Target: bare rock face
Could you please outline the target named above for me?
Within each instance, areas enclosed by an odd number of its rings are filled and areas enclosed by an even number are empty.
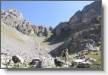
[[[1,16],[1,21],[5,23],[10,26],[14,27],[18,26],[21,22],[22,19],[23,21],[23,17],[21,13],[18,13],[20,12],[15,9],[10,9],[5,11],[3,10],[2,9]]]
[[[101,42],[102,38],[101,33],[101,20],[102,16],[101,11],[101,1],[96,1],[92,3],[84,7],[85,8],[81,11],[78,11],[72,16],[68,22],[64,22],[59,24],[54,30],[55,31],[53,31],[56,37],[61,37],[61,38],[65,37],[64,44],[60,46],[54,50],[54,54],[55,54],[59,55],[61,51],[65,48],[68,48],[69,49],[69,53],[75,52],[85,49],[89,49],[90,51],[90,49],[94,50],[96,45],[100,43],[98,42]],[[92,44],[89,43],[89,46],[87,41],[87,43],[84,43],[84,40],[88,41],[90,39],[92,40],[96,43]],[[84,46],[85,45],[87,46]]]
[[[36,26],[34,25],[29,21],[25,20],[24,19],[21,13],[17,10],[12,8],[13,9],[3,10],[1,12],[1,21],[7,25],[17,29],[19,31],[23,33],[24,34],[28,35],[32,32],[39,36],[46,36],[50,30],[50,29],[51,28],[37,25]]]
[[[67,28],[69,31],[69,32],[72,31],[72,32],[77,29],[77,31],[83,29],[82,25],[83,26],[86,27],[84,25],[88,26],[88,28],[91,24],[93,19],[94,19],[101,15],[101,2],[97,1],[95,2],[92,3],[92,4],[85,6],[83,10],[81,12],[80,10],[75,13],[70,19],[68,22],[60,23],[54,30],[54,32],[56,36],[60,35],[61,36],[60,34],[62,34],[62,30]]]
[[[76,12],[70,19],[69,24],[78,23],[80,23],[82,19],[82,12],[80,10]]]
[[[17,30],[25,34],[29,34],[28,35],[31,33],[32,29],[32,23],[28,22],[24,20],[20,26],[19,24],[16,28]]]
[[[3,10],[1,12],[2,19],[5,18],[9,18],[7,17],[13,18],[18,20],[22,20],[23,18],[22,14],[17,10],[12,8],[5,11],[6,10]]]
[[[55,29],[54,31],[55,31],[56,36],[58,36],[63,33],[65,34],[67,32],[68,34],[69,28],[66,27],[69,25],[68,22],[62,22],[60,23],[59,24]]]

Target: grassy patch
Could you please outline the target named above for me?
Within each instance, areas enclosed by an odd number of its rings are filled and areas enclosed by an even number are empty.
[[[102,67],[102,55],[101,51],[96,51],[98,52],[91,52],[86,56],[89,57],[96,59],[96,62],[93,62],[95,63],[91,65],[91,68],[96,69],[101,69]]]
[[[15,63],[17,64],[10,64],[5,66],[8,68],[33,68],[29,65],[27,64],[29,63],[22,63],[24,64],[20,63]]]
[[[11,27],[5,26],[2,22],[1,29],[1,33],[11,37],[22,43],[24,43],[24,40],[20,37],[20,33],[19,35],[16,31],[13,31]]]

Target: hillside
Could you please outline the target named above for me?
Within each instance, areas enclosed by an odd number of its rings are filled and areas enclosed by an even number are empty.
[[[31,58],[36,57],[39,55],[35,55],[39,52],[38,48],[38,44],[34,41],[32,37],[25,35],[19,32],[15,29],[8,26],[3,23],[2,22],[1,29],[1,49],[4,49],[0,51],[2,52],[0,53],[8,53],[6,54],[11,56],[14,55],[21,55],[22,57],[26,57],[27,59],[27,56],[29,60],[31,57],[33,57]]]
[[[102,10],[100,1],[96,1],[86,6],[81,10],[78,10],[73,16],[69,16],[72,17],[66,22],[61,22],[54,28],[42,25],[32,24],[32,22],[28,21],[25,19],[24,18],[21,12],[20,12],[16,9],[10,8],[12,9],[2,10],[1,13],[1,67],[4,68],[68,68],[77,69],[81,68],[94,69],[102,69],[102,40],[103,38],[101,34],[102,32],[102,14],[101,10]],[[23,63],[22,61],[23,58]],[[21,56],[21,60],[20,58]]]
[[[101,2],[98,1],[94,2],[91,4],[84,7],[85,8],[81,10],[83,11],[78,11],[70,18],[68,22],[65,22],[61,23],[58,25],[57,26],[53,31],[54,35],[50,38],[48,38],[56,41],[55,43],[59,42],[64,41],[64,44],[54,50],[54,54],[58,53],[57,54],[57,55],[61,54],[58,52],[62,52],[59,50],[64,50],[62,49],[67,48],[69,49],[69,53],[76,52],[87,49],[88,51],[88,49],[92,49],[92,50],[96,48],[93,46],[97,46],[102,44],[102,39],[101,30],[102,32],[101,27],[102,27],[101,22],[102,22],[101,20],[102,18],[101,9],[102,11],[101,6]],[[90,41],[90,46],[86,47],[86,46]],[[53,41],[50,42],[54,43]],[[60,40],[57,39],[62,39]],[[52,53],[53,55],[53,50]]]

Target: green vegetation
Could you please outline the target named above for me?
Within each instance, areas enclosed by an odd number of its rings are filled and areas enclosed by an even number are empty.
[[[94,51],[90,51],[89,53],[85,55],[86,57],[96,59],[96,61],[92,64],[90,66],[91,69],[102,69],[102,54],[100,50],[99,51],[95,51],[94,53]]]
[[[81,51],[77,53],[69,54],[68,56],[68,60],[66,61],[71,62],[71,64],[70,68],[72,68],[76,69],[78,65],[78,63],[73,62],[73,60],[78,58],[75,56],[78,56],[79,58],[81,57],[77,55],[80,55],[85,56],[87,58],[91,58],[97,60],[95,61],[91,64],[90,65],[89,69],[96,69],[97,70],[102,69],[102,54],[101,50],[96,50],[98,51],[90,51],[84,52],[86,51]],[[60,56],[59,58],[62,60],[64,60],[64,57]]]
[[[31,68],[31,66],[26,63],[17,63],[15,64],[9,64],[5,66],[8,68]]]
[[[38,36],[34,33],[30,34],[31,38],[32,37],[34,41],[38,43],[39,47],[44,49],[49,47],[49,43],[51,42],[45,41],[45,40],[49,38],[52,34],[51,32],[48,32],[48,36],[46,37],[44,36],[40,37]]]
[[[96,62],[90,66],[92,67],[90,68],[97,69],[101,69],[102,67],[102,55],[101,51],[96,51],[98,52],[91,52],[86,56],[96,59]]]

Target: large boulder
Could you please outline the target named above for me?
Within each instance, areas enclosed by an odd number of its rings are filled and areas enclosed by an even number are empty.
[[[17,55],[14,56],[13,55],[11,60],[15,63],[22,63],[22,65],[24,61],[22,57]]]
[[[55,65],[60,67],[63,66],[64,63],[61,61],[55,58],[54,61]]]
[[[85,64],[81,63],[77,65],[77,68],[90,68],[90,65],[89,64]]]
[[[54,58],[52,56],[48,55],[49,56],[42,56],[41,61],[42,59],[42,68],[55,68]]]
[[[39,59],[34,59],[28,64],[33,68],[41,68],[42,64],[42,61]]]

